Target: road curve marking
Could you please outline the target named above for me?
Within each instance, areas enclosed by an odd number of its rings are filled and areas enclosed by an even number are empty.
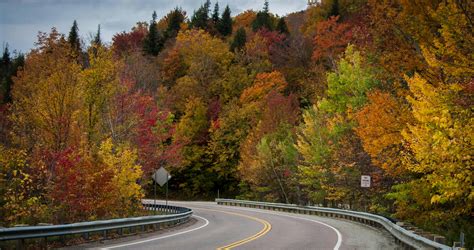
[[[275,213],[264,211],[260,211],[256,209],[248,209],[233,207],[228,207],[235,210],[238,210],[249,211],[267,214],[271,214],[275,215],[288,217],[297,219],[309,221],[317,223],[325,226],[330,228],[336,232],[338,239],[336,244],[334,248],[332,249],[336,250],[340,250],[339,249],[342,243],[342,236],[340,232],[337,229],[330,225],[319,221],[303,217],[300,217],[288,215],[280,213]]]
[[[272,227],[270,223],[268,221],[251,216],[238,213],[236,213],[225,211],[216,210],[212,209],[198,208],[199,209],[213,211],[229,214],[238,216],[250,219],[258,222],[263,224],[264,226],[262,230],[261,230],[257,233],[251,236],[238,241],[232,243],[225,246],[219,247],[215,250],[228,250],[247,243],[257,239],[263,236],[268,233],[271,229]]]
[[[209,221],[205,218],[200,216],[194,215],[193,216],[205,221],[205,224],[193,229],[188,230],[180,232],[173,234],[144,240],[123,244],[111,246],[110,247],[100,248],[101,249],[111,249],[129,246],[133,245],[140,244],[148,242],[157,240],[171,237],[187,233],[201,229],[209,225]]]

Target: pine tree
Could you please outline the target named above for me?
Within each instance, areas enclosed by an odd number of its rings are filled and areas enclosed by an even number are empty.
[[[4,100],[0,100],[3,104],[9,102],[11,83],[9,78],[10,74],[11,62],[10,55],[8,47],[8,43],[4,49],[3,55],[1,59],[0,72],[0,96]]]
[[[70,33],[69,31],[68,41],[71,46],[71,47],[76,53],[80,53],[81,49],[81,45],[80,42],[78,25],[76,20],[74,20],[73,25],[71,28]]]
[[[191,23],[190,24],[191,28],[206,29],[208,28],[209,15],[210,7],[210,0],[207,0],[203,6],[202,4],[199,9],[195,11],[191,19]]]
[[[229,6],[227,5],[218,24],[218,29],[219,33],[223,36],[227,36],[231,34],[232,34],[232,23],[231,12]]]
[[[329,13],[328,14],[328,18],[332,16],[338,16],[340,15],[339,10],[339,5],[338,0],[333,0],[331,7],[331,9]]]
[[[238,29],[235,35],[231,45],[231,51],[240,50],[245,46],[246,40],[246,32],[244,28],[242,27]]]
[[[144,45],[143,49],[145,53],[150,55],[157,56],[161,50],[163,46],[163,42],[159,33],[157,26],[156,20],[157,16],[156,11],[154,11],[152,17],[152,19],[150,23],[148,35],[145,37],[144,41]]]
[[[93,43],[98,46],[102,46],[101,33],[101,28],[99,23],[98,28],[96,35],[95,35]]]
[[[269,9],[269,5],[268,1],[265,1],[263,10],[258,12],[255,19],[252,23],[252,27],[253,31],[257,31],[263,28],[272,31],[273,29],[272,17],[270,16]]]
[[[269,4],[268,0],[265,0],[264,5],[263,12],[268,14],[269,12]]]
[[[283,34],[287,34],[288,36],[289,32],[289,31],[284,18],[282,17],[281,17],[278,22],[277,25],[276,30],[281,33]]]
[[[219,15],[219,6],[218,2],[216,2],[214,7],[214,11],[212,16],[212,20],[215,26],[216,25],[218,24],[220,20]]]
[[[24,55],[21,53],[16,53],[16,50],[14,53],[15,56],[12,58],[9,51],[8,44],[4,49],[3,55],[0,59],[0,99],[0,103],[6,103],[11,102],[11,90],[13,83],[12,77],[17,75],[18,69],[24,65]]]
[[[166,34],[165,35],[166,39],[176,36],[179,31],[181,27],[181,23],[183,23],[185,19],[185,15],[183,14],[183,10],[180,8],[176,7],[169,15],[168,25],[166,30]]]

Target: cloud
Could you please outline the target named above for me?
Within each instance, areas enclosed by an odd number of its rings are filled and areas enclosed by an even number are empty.
[[[176,6],[180,6],[191,16],[194,10],[198,8],[204,1],[186,0],[167,1],[163,0],[5,0],[0,2],[0,43],[9,43],[11,49],[17,49],[27,53],[33,47],[38,31],[48,31],[54,26],[61,32],[67,34],[72,24],[73,20],[77,20],[82,37],[86,39],[90,33],[96,33],[97,25],[101,23],[103,39],[110,42],[112,37],[115,33],[131,29],[136,22],[149,20],[154,9],[160,18]],[[270,4],[270,11],[281,16],[306,8],[306,0],[289,1],[285,0],[272,0]],[[256,2],[252,0],[219,0],[219,4],[222,10],[228,4],[234,16],[243,11],[249,9],[259,10],[263,7],[263,0]]]

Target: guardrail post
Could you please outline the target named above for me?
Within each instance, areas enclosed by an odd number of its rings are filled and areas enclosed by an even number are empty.
[[[83,237],[85,240],[89,240],[89,233],[87,232],[85,233],[83,233]]]
[[[104,230],[103,233],[103,239],[106,240],[107,240],[107,230]]]

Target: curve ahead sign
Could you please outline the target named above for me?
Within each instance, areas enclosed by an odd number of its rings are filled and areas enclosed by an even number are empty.
[[[168,182],[171,178],[171,176],[168,172],[164,167],[161,167],[154,173],[152,177],[155,182],[162,186]]]

